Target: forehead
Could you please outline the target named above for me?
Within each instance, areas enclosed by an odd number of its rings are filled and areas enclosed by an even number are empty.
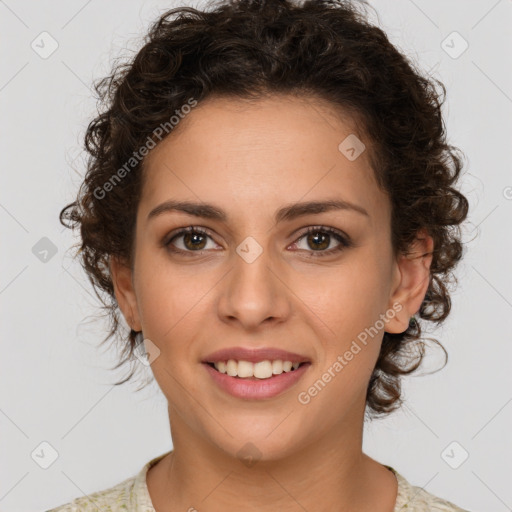
[[[229,98],[212,98],[199,104],[179,122],[172,133],[150,152],[144,163],[145,180],[140,208],[148,211],[158,203],[173,198],[223,204],[224,209],[246,205],[275,210],[277,205],[296,201],[335,197],[358,203],[374,215],[387,208],[387,198],[378,186],[369,159],[368,142],[350,117],[326,102],[315,98],[277,97],[266,97],[255,102]],[[360,155],[353,159],[354,152],[346,152],[353,144]]]

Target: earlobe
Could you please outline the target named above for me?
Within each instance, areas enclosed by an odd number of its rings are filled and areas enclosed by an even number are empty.
[[[386,331],[392,333],[402,333],[408,328],[410,317],[417,313],[424,299],[430,283],[430,270],[433,254],[433,239],[425,230],[421,230],[411,246],[408,254],[401,254],[398,259],[393,290],[390,300],[390,304],[400,304],[400,309],[396,314],[394,318],[389,321],[386,327]]]
[[[134,331],[142,331],[138,310],[135,291],[133,286],[132,271],[129,265],[121,261],[118,257],[111,256],[109,260],[109,268],[112,281],[117,302],[122,313],[126,321]]]

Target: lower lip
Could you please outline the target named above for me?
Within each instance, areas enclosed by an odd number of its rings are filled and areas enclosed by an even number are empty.
[[[303,376],[311,364],[305,363],[295,370],[275,375],[267,379],[245,378],[232,377],[226,374],[221,373],[206,363],[202,363],[211,376],[215,383],[223,390],[233,396],[245,399],[263,399],[275,397],[291,387]]]

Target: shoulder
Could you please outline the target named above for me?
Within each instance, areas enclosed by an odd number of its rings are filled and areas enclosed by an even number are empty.
[[[131,510],[130,498],[135,484],[136,476],[123,481],[116,485],[107,489],[92,493],[88,495],[75,498],[72,502],[67,503],[52,509],[46,512],[96,512],[100,510],[103,512],[114,512]]]
[[[144,465],[137,475],[126,479],[112,487],[86,495],[78,497],[72,501],[45,512],[125,512],[129,511],[140,512],[155,512],[146,485],[146,476],[148,469],[169,452],[166,453],[152,459]]]
[[[404,478],[403,476],[390,466],[385,466],[395,474],[398,482],[398,493],[394,512],[428,512],[432,511],[439,512],[471,512],[463,509],[451,502],[430,493],[421,487],[413,485]]]

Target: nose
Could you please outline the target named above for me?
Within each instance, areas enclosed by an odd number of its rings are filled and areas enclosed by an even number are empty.
[[[218,306],[218,314],[223,322],[237,323],[245,330],[254,330],[263,324],[284,322],[291,312],[291,296],[293,295],[286,282],[286,271],[279,266],[279,262],[272,260],[271,250],[263,250],[256,259],[244,258],[242,253],[233,255],[233,267],[221,284]]]

